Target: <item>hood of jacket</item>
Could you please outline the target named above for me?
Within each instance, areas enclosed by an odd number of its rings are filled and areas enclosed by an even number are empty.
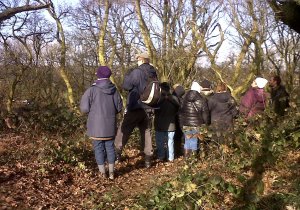
[[[116,87],[109,79],[99,80],[99,79],[95,81],[96,82],[91,85],[97,87],[104,93],[110,95],[114,94],[116,91]]]
[[[220,93],[216,93],[211,97],[215,98],[213,99],[220,103],[226,103],[231,101],[231,96],[229,92],[218,92]]]
[[[199,94],[200,96],[199,92],[198,92],[194,90],[189,90],[191,91],[188,91],[185,97],[185,101],[186,100],[190,102],[195,102],[198,98],[199,100]]]
[[[210,96],[214,94],[214,91],[212,89],[204,88],[201,90],[201,94],[203,94],[205,96]]]
[[[157,74],[155,68],[151,65],[147,63],[143,63],[145,64],[139,65],[141,66],[137,67],[145,72],[147,72],[151,78],[156,77],[157,79]]]

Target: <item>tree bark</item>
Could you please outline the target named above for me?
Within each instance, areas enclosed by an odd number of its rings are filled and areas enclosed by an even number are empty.
[[[73,93],[73,89],[72,87],[66,71],[66,50],[67,52],[66,46],[65,35],[63,27],[60,20],[55,11],[53,3],[51,3],[51,7],[48,10],[49,14],[52,16],[56,23],[57,27],[57,41],[59,42],[60,46],[60,56],[59,61],[60,65],[59,69],[60,75],[62,78],[66,86],[67,90],[67,97],[69,104],[70,109],[77,113],[81,113],[75,103]]]

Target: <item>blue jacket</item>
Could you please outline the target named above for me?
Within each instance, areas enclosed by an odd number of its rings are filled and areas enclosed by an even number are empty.
[[[138,109],[145,109],[150,108],[150,107],[142,103],[140,99],[140,95],[146,87],[148,75],[151,77],[156,77],[157,79],[157,75],[154,67],[148,63],[144,63],[135,69],[125,76],[123,83],[123,89],[129,91],[127,98],[127,110],[130,111]]]
[[[88,113],[87,128],[87,135],[90,137],[111,137],[115,136],[116,132],[117,123],[116,122],[116,114],[122,110],[123,106],[121,97],[114,84],[108,79],[106,80],[99,80],[86,90],[84,94],[81,99],[80,107],[81,113]]]

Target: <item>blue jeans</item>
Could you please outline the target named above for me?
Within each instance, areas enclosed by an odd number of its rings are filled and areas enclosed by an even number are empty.
[[[97,164],[98,165],[104,165],[105,161],[105,155],[107,156],[107,160],[109,164],[114,164],[115,160],[115,155],[114,140],[93,140],[93,145],[94,149],[95,157]]]
[[[190,129],[186,130],[183,130],[185,139],[184,149],[188,149],[190,150],[197,151],[198,149],[198,138],[196,137],[199,132],[197,129]],[[193,137],[188,138],[188,136],[189,136],[192,135]]]
[[[173,161],[174,159],[174,137],[175,131],[156,131],[156,136],[155,134],[157,148],[158,158],[161,160],[165,159],[166,154],[167,152],[167,157],[169,161]]]

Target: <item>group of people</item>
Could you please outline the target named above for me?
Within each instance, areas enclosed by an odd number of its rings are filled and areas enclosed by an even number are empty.
[[[122,88],[128,92],[126,109],[120,126],[117,129],[117,114],[122,111],[123,105],[121,97],[115,85],[110,81],[111,71],[107,66],[100,66],[97,70],[96,74],[98,78],[85,92],[81,99],[80,108],[83,113],[88,113],[87,128],[87,135],[93,140],[93,144],[96,160],[100,173],[103,177],[107,177],[105,163],[107,158],[108,166],[108,179],[114,179],[114,169],[115,161],[122,161],[122,152],[130,137],[135,127],[139,128],[141,147],[143,151],[146,169],[150,167],[153,154],[152,139],[151,132],[153,117],[154,117],[155,140],[157,151],[157,158],[159,162],[170,161],[174,161],[175,156],[181,154],[181,139],[184,138],[184,156],[187,157],[197,152],[199,148],[199,139],[203,138],[202,131],[203,125],[209,125],[214,134],[214,138],[221,144],[224,140],[224,133],[233,128],[233,122],[235,117],[240,113],[248,119],[263,111],[266,106],[268,96],[264,89],[269,80],[259,77],[254,80],[251,86],[241,99],[239,108],[224,82],[219,82],[214,90],[212,83],[205,79],[199,83],[194,81],[188,91],[185,91],[184,87],[178,84],[172,86],[167,82],[161,82],[161,96],[157,106],[151,107],[141,102],[140,95],[145,88],[149,77],[158,79],[157,73],[154,67],[150,64],[149,55],[146,53],[141,53],[136,56],[138,67],[128,73],[124,78]],[[275,112],[279,115],[283,115],[288,105],[288,95],[278,75],[270,78],[269,85],[271,89],[270,96],[270,100]]]

